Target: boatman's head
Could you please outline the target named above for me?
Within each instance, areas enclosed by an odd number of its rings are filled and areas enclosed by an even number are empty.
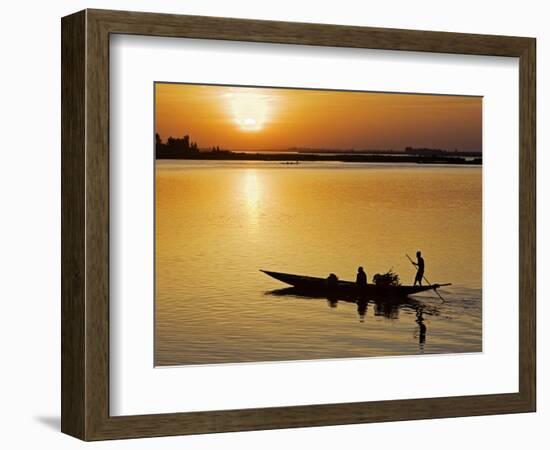
[[[420,257],[421,256],[421,252],[419,251],[417,251],[416,254],[417,257]]]
[[[363,270],[364,270],[362,266],[361,265],[358,269],[359,272],[363,272]]]

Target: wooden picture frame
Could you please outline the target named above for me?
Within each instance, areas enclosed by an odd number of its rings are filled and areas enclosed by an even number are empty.
[[[536,204],[535,200],[536,138],[535,107],[536,41],[532,38],[281,22],[99,10],[87,10],[62,18],[62,421],[62,432],[86,440],[97,440],[330,425],[524,412],[535,411],[536,405],[536,258]],[[130,416],[109,416],[109,38],[110,34],[122,34],[358,48],[515,57],[519,58],[519,122],[520,126],[519,155],[520,164],[519,213],[519,391],[515,393],[265,408]]]

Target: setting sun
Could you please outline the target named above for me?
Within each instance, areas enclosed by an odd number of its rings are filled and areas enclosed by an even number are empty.
[[[269,117],[272,109],[271,100],[268,96],[255,92],[246,92],[242,93],[230,93],[226,95],[230,113],[234,121],[241,130],[247,132],[256,132],[262,130]]]

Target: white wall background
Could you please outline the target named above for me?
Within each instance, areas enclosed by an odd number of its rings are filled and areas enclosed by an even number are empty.
[[[0,198],[1,204],[0,239],[0,333],[2,370],[0,374],[0,445],[6,449],[27,448],[73,449],[87,445],[59,433],[60,397],[60,96],[60,17],[86,7],[135,10],[250,18],[480,33],[534,36],[538,38],[538,231],[539,252],[538,259],[539,296],[538,325],[539,412],[532,414],[331,427],[200,436],[147,439],[91,444],[98,448],[213,449],[298,447],[324,449],[339,447],[354,448],[460,449],[467,448],[547,448],[550,440],[546,431],[550,416],[550,394],[546,384],[549,362],[549,309],[545,302],[550,296],[550,288],[542,283],[550,268],[549,215],[547,207],[550,189],[550,155],[544,149],[550,145],[550,133],[545,126],[550,121],[550,44],[549,9],[545,2],[525,0],[520,2],[465,0],[458,2],[390,0],[379,2],[344,0],[332,2],[281,0],[267,2],[247,0],[162,0],[150,1],[106,0],[33,2],[21,0],[4,4],[0,18],[1,47],[0,92]]]

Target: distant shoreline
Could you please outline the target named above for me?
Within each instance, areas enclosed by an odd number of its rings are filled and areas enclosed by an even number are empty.
[[[476,165],[482,165],[482,157],[477,157],[452,156],[448,154],[429,155],[385,154],[368,154],[362,153],[348,154],[333,154],[295,153],[291,154],[287,153],[260,153],[236,152],[221,150],[222,151],[201,152],[185,155],[180,154],[178,155],[157,154],[156,160],[213,160],[262,161],[274,161],[283,163],[320,162],[324,161],[331,162],[364,163],[406,163],[429,164]]]

